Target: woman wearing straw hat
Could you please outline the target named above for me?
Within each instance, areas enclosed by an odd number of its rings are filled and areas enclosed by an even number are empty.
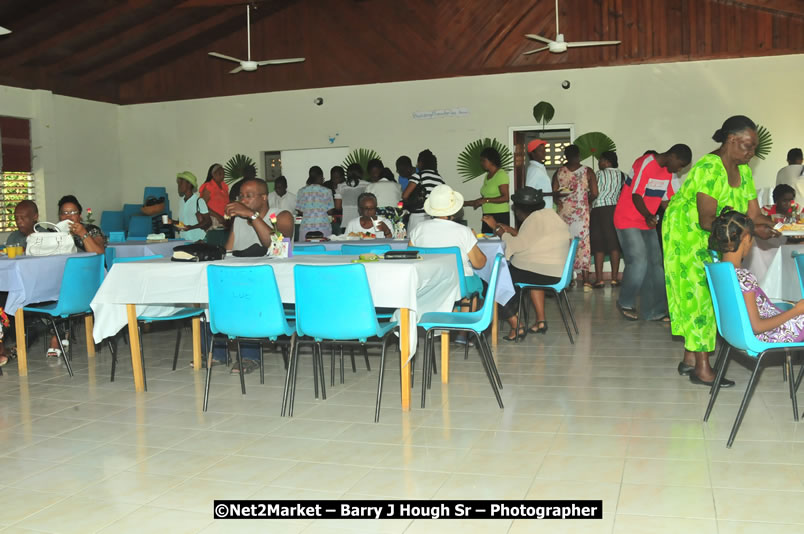
[[[512,282],[517,283],[548,285],[558,283],[569,251],[571,236],[568,226],[554,210],[546,210],[542,191],[525,186],[512,195],[514,216],[520,223],[519,230],[498,222],[491,216],[484,216],[484,220],[505,243],[505,256],[508,261]],[[533,290],[529,292],[536,314],[537,322],[527,331],[525,326],[518,327],[517,318],[518,295],[514,296],[500,311],[500,316],[508,321],[512,329],[508,337],[502,338],[508,341],[513,341],[518,337],[523,339],[528,333],[545,334],[548,328],[545,313],[545,291]]]
[[[477,245],[477,238],[471,229],[454,221],[456,215],[462,208],[464,204],[464,197],[448,185],[442,184],[433,188],[423,206],[424,212],[433,218],[418,223],[409,235],[410,245],[416,247],[444,247],[457,246],[461,253],[467,288],[470,293],[482,292],[482,282],[478,276],[473,274],[474,270],[482,268],[486,263],[486,257]],[[461,310],[468,311],[468,305]]]

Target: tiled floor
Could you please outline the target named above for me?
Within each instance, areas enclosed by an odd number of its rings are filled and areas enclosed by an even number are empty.
[[[417,369],[411,412],[399,411],[397,353],[391,355],[380,425],[372,423],[378,359],[373,355],[371,373],[358,357],[356,375],[347,367],[346,384],[328,388],[328,401],[314,401],[309,357],[301,371],[295,418],[279,418],[283,374],[279,355],[269,355],[265,386],[256,373],[248,376],[248,395],[241,396],[237,377],[216,366],[209,412],[200,412],[204,374],[189,370],[190,349],[183,347],[180,370],[171,371],[173,331],[146,334],[148,393],[134,394],[125,345],[116,381],[110,384],[108,351],[90,360],[76,349],[74,378],[39,354],[41,343],[33,345],[28,379],[20,379],[12,362],[0,379],[0,533],[244,532],[521,533],[537,532],[683,533],[804,533],[804,423],[794,424],[786,388],[778,366],[764,371],[733,449],[724,447],[749,372],[735,361],[728,372],[739,386],[722,392],[708,425],[701,421],[709,391],[676,375],[682,345],[671,339],[667,325],[626,322],[615,311],[611,288],[591,293],[572,293],[582,335],[574,347],[569,344],[552,302],[548,302],[550,329],[546,336],[530,336],[518,346],[502,342],[495,353],[504,385],[505,410],[499,410],[475,353],[467,362],[455,346],[448,387],[435,378],[426,410],[419,409],[420,373]],[[603,499],[604,519],[597,521],[305,521],[212,521],[212,500],[216,498],[295,499],[386,498],[437,499]]]

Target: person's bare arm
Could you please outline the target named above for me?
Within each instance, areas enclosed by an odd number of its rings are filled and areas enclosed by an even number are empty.
[[[590,170],[592,169],[587,169],[587,176],[589,187],[589,200],[592,201],[596,199],[599,195],[599,185],[595,173]]]
[[[764,319],[760,316],[756,302],[756,296],[755,292],[747,292],[743,294],[750,321],[754,334],[759,334],[771,330],[804,313],[804,300],[799,300],[794,307],[777,315],[770,318]]]
[[[407,200],[408,198],[416,188],[417,183],[411,180],[410,180],[405,190],[402,194],[402,198],[403,200]]]
[[[696,202],[698,214],[699,225],[706,231],[711,232],[713,222],[717,216],[717,199],[700,192],[696,196]]]
[[[553,199],[559,211],[562,209],[562,203],[561,197],[559,193],[560,188],[558,180],[558,171],[555,171],[552,177],[552,182],[551,180],[552,187]]]
[[[632,194],[632,200],[636,209],[643,217],[645,221],[649,228],[655,228],[657,224],[657,220],[655,215],[651,214],[645,205],[644,200],[642,196],[638,194]]]
[[[469,261],[474,269],[479,269],[485,266],[487,259],[485,255],[479,248],[476,244],[468,253],[468,257]],[[465,273],[467,276],[472,273]]]
[[[755,234],[762,239],[768,239],[779,236],[779,232],[773,229],[774,225],[773,221],[768,217],[762,213],[757,200],[753,198],[748,204],[747,216],[751,218],[755,226]]]
[[[234,242],[234,225],[233,225],[226,242],[225,247],[226,250],[229,251],[233,250]]]

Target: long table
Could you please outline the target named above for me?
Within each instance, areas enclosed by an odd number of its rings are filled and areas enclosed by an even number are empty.
[[[146,241],[142,240],[138,241],[113,242],[108,244],[106,248],[114,249],[116,257],[124,258],[141,256],[160,255],[167,257],[172,255],[174,247],[189,243],[191,241],[180,239],[166,241]]]
[[[22,308],[27,305],[58,300],[66,261],[70,257],[93,255],[89,253],[77,253],[70,255],[38,256],[20,256],[11,260],[5,256],[0,257],[0,291],[9,292],[4,310],[9,315],[14,314],[17,345],[17,357],[20,376],[27,376],[27,353],[25,339],[25,322]],[[94,356],[95,346],[90,334],[93,329],[91,316],[87,316],[85,322],[87,333],[87,351],[89,356]]]
[[[163,259],[131,263],[117,264],[112,268],[91,304],[95,315],[94,338],[99,342],[112,335],[128,324],[135,391],[144,391],[144,385],[137,332],[136,317],[141,314],[156,315],[168,315],[177,307],[190,304],[206,306],[208,302],[206,267],[212,263],[172,262]],[[417,315],[433,311],[450,311],[460,294],[454,257],[447,255],[431,255],[418,260],[401,260],[364,263],[375,306],[400,309],[400,344],[402,376],[402,408],[408,411],[410,404],[410,357],[415,352]],[[295,303],[293,268],[296,264],[317,265],[333,265],[351,263],[357,256],[303,256],[285,259],[229,257],[215,264],[238,266],[269,264],[273,267],[282,300],[286,303]],[[194,370],[201,370],[201,350],[194,350]],[[194,348],[200,348],[200,328],[193,328]]]
[[[760,286],[771,299],[778,300],[798,301],[802,298],[797,269],[793,257],[793,253],[804,253],[804,244],[789,245],[783,244],[785,238],[763,241],[758,239],[744,262],[745,267],[756,276]]]

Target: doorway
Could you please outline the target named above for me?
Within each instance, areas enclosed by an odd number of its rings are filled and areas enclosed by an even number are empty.
[[[549,177],[564,163],[563,149],[571,143],[574,138],[574,125],[559,124],[557,125],[548,125],[542,129],[541,125],[513,127],[509,128],[509,143],[513,147],[514,161],[514,169],[511,186],[513,192],[524,187],[527,167],[529,162],[526,146],[532,139],[542,139],[546,141],[546,155],[545,166]]]

